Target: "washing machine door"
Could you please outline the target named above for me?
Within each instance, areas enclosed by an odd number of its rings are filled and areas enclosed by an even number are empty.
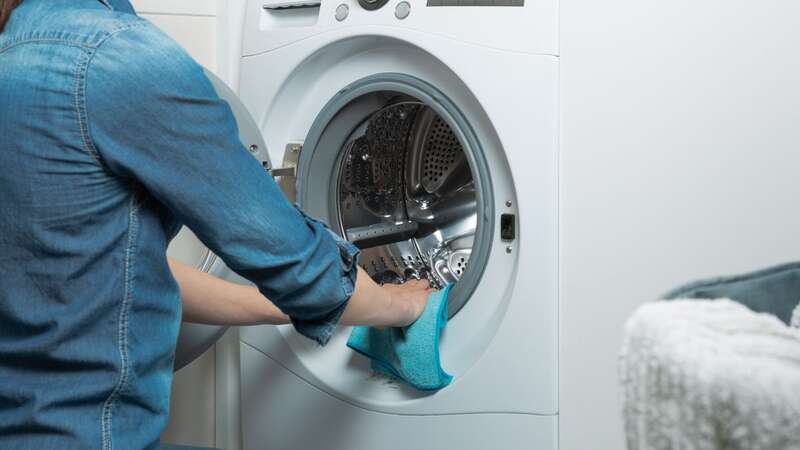
[[[279,390],[299,397],[309,385],[337,400],[333,416],[344,417],[351,413],[354,422],[367,411],[393,415],[429,415],[477,413],[488,411],[527,412],[512,392],[492,399],[500,407],[483,404],[484,380],[466,383],[463,376],[484,360],[510,305],[517,268],[517,199],[503,148],[481,108],[465,88],[449,95],[440,86],[456,89],[450,76],[445,82],[433,75],[414,76],[397,72],[382,72],[362,77],[344,71],[338,83],[333,77],[290,77],[285,92],[302,92],[315,101],[272,104],[262,124],[274,152],[283,145],[283,165],[294,171],[276,176],[288,197],[294,197],[302,209],[360,248],[359,265],[378,283],[402,283],[411,279],[425,279],[435,287],[453,285],[448,298],[449,323],[439,342],[442,367],[460,380],[433,395],[373,374],[370,361],[346,347],[351,328],[339,326],[324,349],[287,326],[243,328],[240,332],[242,396],[243,410],[259,412],[245,426],[249,442],[261,441],[258,421],[282,420],[269,415],[271,410],[282,411],[289,399],[272,395]],[[292,81],[323,80],[317,88],[293,88]],[[248,102],[259,95],[253,84],[242,84]],[[309,411],[297,411],[295,417],[305,417]],[[321,400],[311,409],[332,403]],[[290,139],[304,135],[302,143]],[[286,120],[284,115],[302,114]],[[485,370],[495,369],[488,362]]]
[[[171,257],[215,276],[243,284],[249,283],[229,269],[222,260],[205,247],[199,239],[188,229],[184,227],[169,246],[167,254]],[[252,155],[264,165],[265,169],[269,169],[270,165],[265,143],[260,131],[253,118],[234,92],[220,79],[206,69],[205,73],[219,96],[228,103],[236,119],[242,144],[249,150]],[[183,322],[181,328],[176,349],[174,370],[177,370],[187,365],[206,351],[223,335],[228,327],[187,323]]]

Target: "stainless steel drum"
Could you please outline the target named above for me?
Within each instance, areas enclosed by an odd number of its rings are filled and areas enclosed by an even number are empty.
[[[376,281],[398,283],[411,278],[428,279],[435,287],[457,282],[465,272],[471,255],[477,224],[477,200],[473,176],[462,146],[450,126],[429,107],[418,101],[400,98],[381,109],[354,130],[346,142],[339,159],[337,191],[339,219],[342,234],[362,249],[361,265]]]

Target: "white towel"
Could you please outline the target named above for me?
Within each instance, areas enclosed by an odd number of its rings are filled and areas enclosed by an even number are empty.
[[[800,302],[795,309],[794,309],[791,321],[791,326],[795,328],[800,328]]]
[[[627,322],[620,362],[624,418],[629,450],[777,450],[800,449],[800,330],[788,327],[774,316],[755,313],[730,300],[676,300],[651,303],[641,307]]]

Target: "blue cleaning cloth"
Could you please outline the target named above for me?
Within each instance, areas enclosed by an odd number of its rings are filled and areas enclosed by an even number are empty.
[[[400,379],[420,390],[438,390],[450,384],[453,378],[442,369],[440,360],[439,345],[441,331],[447,325],[447,299],[451,286],[449,285],[444,289],[431,294],[424,312],[413,324],[406,328],[391,328],[379,329],[368,327],[354,327],[347,343],[348,347],[370,358],[372,370]]]

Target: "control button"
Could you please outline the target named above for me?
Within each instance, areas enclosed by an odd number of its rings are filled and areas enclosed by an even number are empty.
[[[348,17],[349,13],[349,6],[343,3],[339,5],[338,6],[335,11],[335,16],[336,20],[340,22],[345,20]]]
[[[361,7],[367,10],[373,11],[378,9],[384,6],[389,0],[358,0]]]
[[[397,19],[402,20],[408,17],[410,13],[411,7],[410,3],[406,1],[399,2],[396,7],[395,14]]]

